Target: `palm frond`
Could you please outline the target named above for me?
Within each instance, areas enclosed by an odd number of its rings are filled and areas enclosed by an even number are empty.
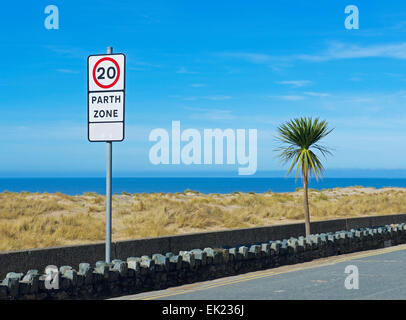
[[[311,149],[317,150],[324,157],[332,154],[330,149],[320,143],[321,140],[333,131],[333,129],[328,129],[328,123],[324,120],[308,118],[296,118],[282,124],[277,128],[278,134],[276,138],[280,145],[276,150],[280,159],[284,163],[291,162],[287,174],[288,176],[296,165],[296,178],[300,175],[307,178],[312,175],[317,179],[323,174],[324,168],[319,158]]]

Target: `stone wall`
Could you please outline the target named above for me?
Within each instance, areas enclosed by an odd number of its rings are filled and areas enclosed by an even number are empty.
[[[227,246],[231,247],[240,245],[301,236],[305,233],[304,223],[289,224],[251,228],[198,233],[152,238],[112,242],[112,259],[119,259],[124,260],[128,257],[135,256],[151,255],[156,253],[163,254],[167,252],[178,252],[182,250],[201,249],[208,247],[214,248]],[[104,243],[59,247],[9,252],[0,253],[0,279],[5,277],[10,270],[20,273],[25,272],[30,269],[44,270],[47,265],[54,265],[61,266],[65,265],[76,266],[85,261],[93,265],[98,261],[104,260],[105,252]],[[311,222],[312,233],[324,233],[339,230],[349,230],[353,228],[369,227],[406,222],[406,214],[390,215],[330,220]]]
[[[281,266],[309,261],[319,258],[348,253],[379,248],[406,243],[406,223],[401,223],[369,228],[362,228],[313,234],[308,237],[291,237],[281,240],[271,240],[254,242],[249,244],[233,246],[211,247],[174,252],[158,253],[136,257],[132,256],[122,260],[116,259],[109,264],[99,261],[94,264],[86,263],[80,263],[77,269],[71,266],[60,266],[55,273],[54,283],[58,283],[58,289],[47,289],[49,282],[46,275],[42,274],[37,270],[30,270],[25,273],[9,272],[0,284],[0,299],[98,299],[161,289],[184,284]],[[356,226],[361,220],[351,222]]]

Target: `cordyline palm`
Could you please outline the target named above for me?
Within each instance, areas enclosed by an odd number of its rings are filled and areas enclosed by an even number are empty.
[[[321,121],[317,118],[313,120],[311,118],[298,118],[285,122],[277,128],[278,132],[277,140],[282,144],[277,150],[282,161],[285,163],[291,162],[287,175],[296,167],[296,180],[300,172],[303,179],[304,189],[304,202],[305,222],[306,236],[310,235],[310,217],[308,199],[308,179],[312,174],[317,180],[324,170],[323,166],[319,158],[311,149],[319,151],[324,157],[331,152],[324,146],[319,144],[320,140],[329,134],[334,129],[328,130],[326,121]]]

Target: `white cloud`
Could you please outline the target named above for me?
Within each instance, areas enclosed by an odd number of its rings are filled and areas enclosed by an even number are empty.
[[[204,99],[212,100],[213,101],[217,101],[228,100],[232,98],[231,96],[217,95],[219,96],[205,96]]]
[[[81,48],[75,47],[58,46],[54,45],[45,45],[45,49],[46,48],[58,54],[60,54],[66,57],[71,58],[78,59],[82,59],[88,55],[87,51]]]
[[[374,99],[365,97],[353,97],[355,98],[350,98],[348,101],[350,102],[357,103],[374,102]]]
[[[232,116],[231,110],[202,108],[198,108],[186,107],[183,109],[189,110],[194,112],[190,114],[190,118],[195,119],[204,119],[213,121],[222,120],[231,120],[236,118],[233,114]]]
[[[371,58],[381,58],[406,59],[406,42],[369,45],[362,45],[337,42],[330,42],[325,50],[314,54],[297,54],[281,56],[270,55],[265,53],[237,52],[232,53],[230,52],[220,54],[221,56],[235,58],[247,61],[252,63],[259,64],[282,63],[286,63],[296,61],[321,62],[326,61],[348,59]]]
[[[306,86],[312,84],[312,81],[308,80],[291,80],[289,81],[277,81],[278,84],[289,85],[293,86],[294,87],[299,87]]]
[[[236,58],[244,60],[250,62],[260,64],[267,63],[273,60],[275,58],[272,56],[267,54],[257,53],[256,53],[234,52],[236,53],[223,53],[221,54],[222,56]]]
[[[205,100],[218,101],[222,101],[232,99],[232,97],[231,96],[223,95],[204,96],[188,96],[186,97],[178,95],[172,95],[169,97],[174,98],[178,98],[185,101]]]
[[[305,92],[303,93],[310,96],[319,97],[326,97],[331,95],[327,93],[313,92]]]
[[[161,68],[162,66],[163,65],[148,63],[150,62],[140,61],[131,61],[130,67],[128,67],[129,70],[134,71],[143,71],[147,70],[151,68]]]
[[[357,76],[352,76],[354,77],[350,77],[349,80],[355,82],[359,82],[364,80],[362,78]]]
[[[279,96],[270,96],[270,98],[276,98],[288,101],[297,101],[305,99],[305,97],[304,96],[296,95],[283,95]]]
[[[179,68],[176,72],[176,73],[181,74],[195,74],[198,72],[193,72],[188,70],[184,67],[183,66]]]
[[[329,46],[323,53],[313,55],[303,54],[296,55],[291,57],[292,59],[310,61],[318,62],[322,61],[326,61],[344,59],[369,58],[385,58],[406,59],[406,42],[393,44],[383,44],[362,46],[337,42],[332,42]]]

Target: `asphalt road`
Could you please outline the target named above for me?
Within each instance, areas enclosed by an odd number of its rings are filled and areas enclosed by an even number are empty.
[[[159,291],[154,291],[135,295],[120,297],[114,299],[148,300],[157,299],[184,300],[228,300],[301,299],[315,299],[319,300],[330,299],[406,299],[406,245],[402,245],[388,248],[326,258],[306,263],[282,267],[204,282],[181,286]],[[347,276],[344,269],[349,265],[354,265],[358,267],[359,275],[359,289],[346,289],[344,284]]]

